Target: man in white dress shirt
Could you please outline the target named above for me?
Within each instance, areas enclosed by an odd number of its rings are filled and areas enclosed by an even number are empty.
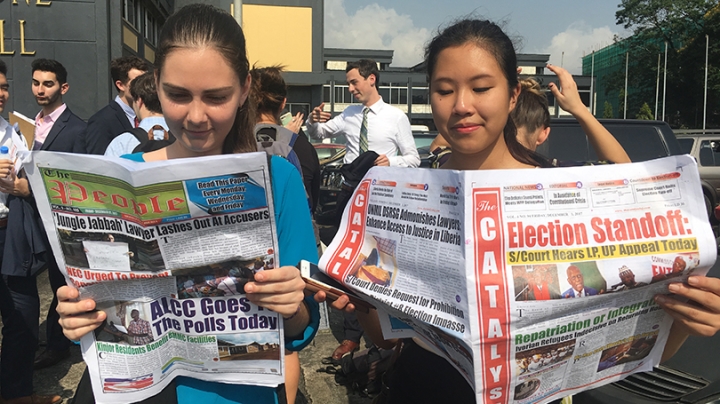
[[[346,79],[351,94],[361,103],[348,106],[341,114],[332,119],[330,113],[323,110],[324,104],[314,108],[307,120],[307,132],[311,137],[319,139],[341,135],[346,136],[346,152],[344,163],[351,163],[364,152],[373,151],[379,155],[373,165],[381,166],[419,167],[420,159],[414,141],[408,117],[402,111],[384,102],[378,91],[379,75],[376,61],[363,59],[356,62],[348,62],[346,69]],[[363,331],[354,313],[344,313],[344,339],[332,354],[332,359],[339,360],[344,355],[358,348]],[[340,196],[338,203],[338,217],[342,214]]]
[[[330,113],[323,110],[324,103],[314,108],[307,120],[308,135],[318,139],[337,136],[341,134],[346,137],[346,148],[345,163],[350,163],[367,150],[375,151],[379,155],[374,164],[378,166],[418,167],[420,162],[408,118],[401,110],[385,103],[378,92],[379,76],[376,61],[363,59],[356,62],[348,62],[346,69],[346,79],[351,93],[361,104],[350,105],[339,115],[332,119]]]

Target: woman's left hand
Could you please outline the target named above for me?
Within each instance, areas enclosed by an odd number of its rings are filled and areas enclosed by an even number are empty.
[[[299,270],[293,266],[284,266],[282,267],[258,272],[254,276],[254,281],[246,284],[244,289],[247,294],[247,298],[253,303],[257,305],[279,313],[285,318],[293,316],[297,311],[304,298],[304,293],[305,283],[302,279]]]
[[[667,289],[676,296],[688,298],[689,302],[683,302],[671,296],[658,294],[655,298],[657,302],[675,321],[675,327],[689,335],[711,337],[720,330],[720,279],[716,278],[700,276],[691,276],[686,283],[670,283]]]

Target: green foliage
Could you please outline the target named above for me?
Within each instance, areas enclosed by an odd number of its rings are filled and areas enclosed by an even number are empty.
[[[625,93],[624,86],[620,91],[618,95],[618,114],[619,118],[623,118],[626,114],[625,111]]]
[[[659,76],[661,101],[663,97],[663,70],[665,46],[667,42],[667,81],[665,118],[674,128],[683,125],[697,128],[702,126],[706,35],[709,35],[708,119],[708,127],[720,127],[720,5],[717,0],[621,0],[616,16],[616,22],[634,33],[621,43],[630,53],[629,77],[628,110],[644,110],[644,104],[655,104],[658,69],[658,55],[662,55]],[[617,75],[608,80],[606,93],[619,94],[624,86],[624,59]]]
[[[613,118],[613,109],[611,104],[607,101],[605,101],[604,105],[604,109],[603,113],[602,118],[609,119]]]
[[[645,102],[640,109],[637,115],[636,114],[636,119],[643,120],[653,120],[654,118],[653,112],[651,110],[648,104]]]

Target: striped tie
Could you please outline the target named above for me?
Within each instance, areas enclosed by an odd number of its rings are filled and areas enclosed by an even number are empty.
[[[367,119],[369,108],[365,107],[367,108],[363,108],[363,117],[362,124],[360,129],[359,146],[359,150],[360,154],[364,153],[364,152],[368,151],[368,136],[367,123]]]

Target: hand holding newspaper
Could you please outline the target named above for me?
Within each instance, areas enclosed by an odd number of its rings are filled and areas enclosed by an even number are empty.
[[[278,314],[253,304],[245,295],[244,288],[254,275],[278,262],[277,239],[268,161],[266,153],[251,153],[138,164],[128,160],[71,154],[36,152],[26,169],[54,254],[69,283],[80,290],[81,298],[93,298],[108,320],[93,333],[86,335],[81,342],[84,358],[89,368],[95,397],[98,403],[123,403],[139,401],[159,392],[177,375],[227,383],[275,386],[284,381],[284,351],[282,320]]]
[[[543,403],[623,378],[631,373],[649,370],[659,362],[673,320],[655,303],[654,295],[667,292],[668,282],[685,280],[690,274],[703,276],[715,261],[716,244],[706,216],[696,164],[688,155],[635,164],[531,170],[464,171],[373,168],[359,185],[348,204],[338,233],[320,261],[321,270],[359,293],[379,310],[386,339],[411,335],[450,362],[475,390],[477,403]],[[404,327],[393,327],[387,314],[402,322]]]

